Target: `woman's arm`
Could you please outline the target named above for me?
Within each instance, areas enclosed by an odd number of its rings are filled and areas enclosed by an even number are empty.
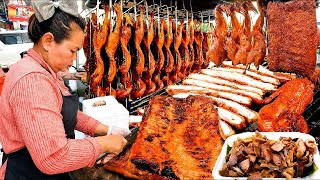
[[[98,135],[104,135],[102,134],[97,134],[96,131],[97,127],[103,125],[102,123],[80,111],[78,111],[77,115],[77,119],[76,130],[80,131],[91,136]],[[107,129],[106,131],[108,131]]]
[[[79,111],[78,112],[78,117],[77,115],[78,121],[76,127],[76,129],[87,134],[91,136],[98,135],[102,136],[107,135],[118,135],[125,136],[130,133],[129,129],[125,129],[112,126],[109,127],[101,123],[87,115]]]
[[[79,140],[71,140],[66,138],[66,136],[62,120],[61,109],[61,93],[54,82],[50,78],[43,74],[37,73],[31,73],[20,79],[12,90],[10,98],[10,105],[14,114],[16,125],[21,137],[22,142],[28,149],[36,166],[43,172],[47,174],[55,174],[75,170],[87,166],[93,166],[96,159],[102,152],[101,142],[95,138],[87,138]]]
[[[76,130],[78,130],[82,132],[91,136],[97,135],[104,136],[102,135],[107,135],[108,131],[108,126],[105,125],[101,123],[95,119],[87,115],[80,111],[78,111],[77,117],[77,121]]]
[[[101,135],[99,136],[107,135],[109,127],[108,129],[108,126],[104,125],[105,124],[100,123],[97,127],[94,132],[96,135]]]

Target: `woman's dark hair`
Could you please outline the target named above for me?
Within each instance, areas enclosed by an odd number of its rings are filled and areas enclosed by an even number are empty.
[[[37,43],[40,38],[46,33],[49,32],[53,34],[54,38],[57,43],[61,43],[64,39],[68,39],[70,36],[70,32],[75,28],[77,27],[73,27],[72,23],[73,23],[77,24],[84,32],[85,26],[85,22],[84,18],[80,17],[76,17],[68,14],[64,12],[57,8],[56,8],[53,16],[47,20],[44,21],[40,23],[37,19],[34,13],[29,19],[28,34],[29,38],[35,43]]]

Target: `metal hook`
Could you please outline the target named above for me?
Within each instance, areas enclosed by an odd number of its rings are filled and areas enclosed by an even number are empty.
[[[191,18],[192,22],[194,17],[193,16],[193,14],[192,4],[191,0],[189,0],[189,2],[191,13]]]
[[[149,29],[149,25],[148,16],[149,11],[148,13],[148,5],[146,0],[144,0],[146,9],[145,13],[146,15],[145,14],[146,18],[146,23],[147,29]]]
[[[99,10],[100,0],[97,0],[96,11],[98,17],[99,15]]]
[[[159,5],[154,2],[156,1],[153,0],[153,4],[151,6],[152,9],[155,9],[156,5],[158,8]],[[154,7],[153,8],[153,6],[154,6]]]
[[[123,0],[120,0],[120,9],[121,15],[121,19],[123,19]],[[123,24],[123,21],[122,22]]]
[[[129,13],[133,8],[135,11],[135,18],[137,13],[137,8],[136,7],[142,3],[143,2],[145,2],[143,0],[138,3],[136,3],[136,0],[133,0],[133,2],[134,6],[131,7],[124,12],[125,13]]]
[[[176,30],[177,32],[178,24],[178,19],[177,15],[178,17],[177,12],[177,0],[175,0],[175,16],[176,26]]]
[[[157,9],[158,17],[157,22],[158,20],[158,35],[160,35],[160,6],[158,6]]]
[[[137,7],[136,0],[134,0],[134,18],[136,22],[137,20]],[[129,10],[129,9],[128,8],[128,10]]]

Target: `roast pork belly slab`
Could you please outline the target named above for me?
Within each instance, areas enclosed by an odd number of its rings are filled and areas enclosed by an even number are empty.
[[[152,179],[161,177],[165,178],[186,179],[195,179],[212,178],[212,169],[221,150],[222,144],[222,140],[219,131],[219,123],[217,111],[213,101],[209,98],[201,96],[190,96],[184,99],[178,99],[170,97],[160,96],[151,99],[147,108],[141,124],[140,130],[136,141],[131,150],[128,164],[129,170],[143,179]]]
[[[277,2],[269,2],[267,11],[268,31],[268,51],[269,53],[267,58],[270,70],[275,71],[280,71],[296,73],[307,77],[311,78],[315,70],[316,64],[317,35],[316,18],[316,5],[314,0],[293,0],[285,3]]]

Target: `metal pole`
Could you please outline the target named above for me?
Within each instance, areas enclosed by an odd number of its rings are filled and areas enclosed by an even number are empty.
[[[100,0],[97,0],[96,10],[97,16],[97,22],[98,20],[97,25],[99,21],[99,20],[98,16],[99,18],[99,8]]]
[[[137,7],[136,0],[132,1],[134,2],[134,17],[136,23],[137,20]]]

